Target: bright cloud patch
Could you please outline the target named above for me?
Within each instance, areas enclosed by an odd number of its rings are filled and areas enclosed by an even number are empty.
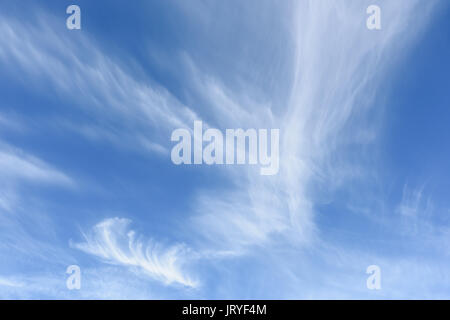
[[[183,272],[182,267],[189,253],[189,249],[182,245],[176,245],[169,247],[165,247],[160,244],[153,241],[144,242],[135,232],[129,228],[131,221],[126,219],[116,218],[107,219],[97,224],[89,234],[85,235],[86,242],[73,244],[74,247],[105,260],[107,263],[123,265],[129,267],[135,267],[145,272],[149,276],[166,284],[179,284],[190,287],[197,287],[197,282],[193,280]]]

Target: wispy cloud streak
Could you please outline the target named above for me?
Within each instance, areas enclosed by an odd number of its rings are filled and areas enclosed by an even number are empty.
[[[112,218],[103,221],[96,225],[91,232],[85,234],[85,243],[72,243],[73,247],[98,257],[108,263],[121,265],[132,268],[137,268],[152,278],[167,284],[180,284],[189,287],[196,287],[198,283],[188,276],[183,269],[183,264],[187,262],[191,251],[183,245],[177,245],[166,247],[151,240],[145,241],[129,228],[131,221],[126,219]]]
[[[69,129],[75,130],[89,138],[100,139],[115,143],[123,147],[133,143],[145,150],[153,152],[168,153],[164,145],[171,129],[189,126],[196,117],[192,110],[181,103],[166,89],[160,86],[150,78],[140,81],[135,78],[132,72],[118,62],[114,58],[104,54],[97,44],[87,36],[83,35],[69,39],[64,36],[64,29],[56,28],[54,18],[42,12],[41,18],[28,24],[11,17],[2,16],[0,24],[0,63],[14,75],[16,69],[29,78],[28,85],[32,88],[40,88],[40,82],[47,82],[70,102],[94,116],[92,123],[65,123]]]
[[[11,181],[22,180],[30,182],[47,183],[60,184],[69,186],[74,184],[73,180],[65,174],[53,168],[48,164],[41,160],[18,149],[2,144],[4,145],[0,145],[0,176],[3,180],[3,184],[5,184],[6,180]]]
[[[250,120],[245,111],[248,102],[237,97],[225,97],[226,89],[217,89],[217,82],[205,86],[205,91],[214,96],[220,97],[225,106],[231,105],[234,117],[242,116],[237,121],[243,127],[255,126],[280,128],[282,142],[279,175],[271,178],[259,177],[249,168],[244,176],[241,170],[230,176],[237,188],[234,192],[221,193],[219,198],[206,192],[199,198],[198,207],[199,215],[194,218],[194,224],[200,227],[208,238],[222,244],[242,248],[242,243],[260,245],[276,235],[283,237],[291,243],[312,243],[317,233],[314,208],[316,200],[326,196],[327,192],[356,177],[363,177],[367,172],[357,160],[349,162],[345,152],[351,147],[355,150],[372,142],[376,137],[376,122],[368,125],[380,80],[387,76],[392,61],[401,56],[402,50],[418,36],[429,16],[433,3],[424,3],[419,1],[381,2],[385,26],[378,33],[369,31],[366,27],[366,5],[360,1],[298,1],[294,4],[296,15],[292,22],[293,34],[292,40],[296,49],[292,62],[293,74],[290,96],[285,100],[286,106],[280,110],[271,109],[270,117],[254,117]],[[233,236],[228,236],[231,229]],[[222,223],[216,224],[218,218]]]

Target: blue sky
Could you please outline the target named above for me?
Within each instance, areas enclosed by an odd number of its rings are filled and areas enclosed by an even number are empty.
[[[60,1],[32,2],[3,1],[0,10],[0,298],[63,299],[384,299],[450,298],[450,199],[449,147],[450,93],[448,86],[450,39],[450,12],[447,2],[418,0],[256,1]],[[280,128],[280,170],[276,176],[261,176],[253,166],[175,166],[170,159],[172,130],[192,127],[195,119],[213,128]],[[366,28],[366,8],[373,3],[381,7],[382,30],[371,31]],[[66,29],[66,8],[73,3],[81,7],[81,30]],[[68,290],[66,268],[77,264],[81,270],[81,290]],[[368,290],[366,268],[377,264],[381,271],[381,290]]]

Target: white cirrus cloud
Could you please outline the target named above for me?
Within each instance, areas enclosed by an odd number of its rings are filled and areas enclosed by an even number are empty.
[[[222,110],[233,110],[223,117],[225,123],[236,123],[243,127],[280,128],[280,173],[273,177],[261,177],[250,167],[230,169],[234,190],[217,193],[208,189],[199,195],[196,208],[198,215],[193,217],[193,226],[216,244],[241,251],[246,246],[264,244],[275,238],[284,238],[290,244],[312,244],[317,238],[316,213],[315,206],[319,199],[334,197],[332,192],[341,187],[351,188],[353,179],[363,179],[372,174],[371,167],[367,168],[362,150],[378,137],[379,119],[383,106],[375,106],[376,98],[383,95],[379,90],[381,82],[394,72],[393,63],[401,58],[411,44],[419,38],[437,2],[405,1],[380,1],[384,21],[388,21],[379,32],[371,32],[366,27],[366,5],[360,1],[297,1],[293,4],[292,45],[286,45],[286,51],[292,47],[296,49],[290,61],[293,75],[288,74],[291,89],[282,108],[266,104],[251,103],[220,84],[221,74],[216,74],[217,81],[203,81],[198,75],[194,78],[199,91],[203,91],[210,101],[220,101]],[[260,112],[248,113],[249,105]],[[357,153],[356,157],[349,158],[350,150]],[[286,79],[281,78],[276,80],[285,84]]]
[[[6,180],[12,181],[13,180],[23,180],[32,182],[49,183],[68,185],[73,185],[74,183],[70,177],[54,168],[45,162],[20,150],[7,147],[8,148],[0,148],[0,176],[3,180],[3,183]]]
[[[82,243],[70,243],[73,247],[100,258],[106,262],[111,264],[122,265],[127,267],[136,268],[152,278],[167,284],[180,284],[189,287],[197,287],[198,283],[189,276],[184,273],[183,267],[192,253],[185,245],[179,244],[166,247],[152,240],[145,241],[140,237],[136,235],[136,232],[130,229],[130,220],[115,217],[105,220],[99,223],[88,233],[84,235],[86,241]]]
[[[131,144],[143,150],[159,154],[166,153],[167,136],[173,128],[189,126],[197,116],[191,109],[183,104],[166,88],[158,84],[149,77],[137,79],[136,75],[145,73],[138,67],[130,68],[112,55],[105,53],[95,41],[85,34],[73,38],[69,41],[62,30],[56,27],[58,21],[52,16],[40,11],[40,18],[28,24],[17,18],[0,15],[0,63],[5,71],[4,76],[15,80],[19,79],[18,74],[27,77],[27,87],[46,95],[49,87],[41,85],[46,82],[54,92],[66,99],[70,104],[89,114],[90,118],[68,123],[67,120],[58,120],[65,128],[76,132],[90,139],[101,139],[108,142],[113,142],[116,146],[129,148]]]

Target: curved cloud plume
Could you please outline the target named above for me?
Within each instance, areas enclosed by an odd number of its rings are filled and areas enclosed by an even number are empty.
[[[197,282],[193,280],[183,272],[182,267],[186,261],[190,250],[183,245],[176,245],[169,247],[164,247],[158,243],[151,241],[144,242],[135,232],[129,228],[131,221],[126,219],[116,218],[104,220],[96,225],[91,232],[85,235],[86,242],[82,243],[74,243],[72,246],[85,252],[96,256],[108,263],[138,268],[149,276],[166,284],[176,283],[190,287],[197,287]]]

